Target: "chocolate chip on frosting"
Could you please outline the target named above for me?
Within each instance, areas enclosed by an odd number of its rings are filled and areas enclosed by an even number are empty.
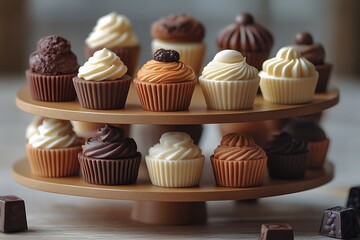
[[[307,32],[300,32],[302,33],[298,33],[295,38],[295,44],[297,44],[308,45],[313,44],[313,40],[311,34]]]
[[[155,51],[154,56],[154,60],[162,62],[178,62],[180,58],[180,56],[178,52],[174,50],[171,50],[159,49]]]
[[[237,15],[235,21],[239,24],[247,25],[250,24],[254,24],[254,19],[252,15],[248,13],[244,13]]]

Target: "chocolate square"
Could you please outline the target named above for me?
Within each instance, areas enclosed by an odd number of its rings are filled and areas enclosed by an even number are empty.
[[[292,227],[288,224],[284,223],[274,223],[270,224],[262,224],[261,229],[261,233],[259,239],[260,240],[292,240],[294,239],[294,235]]]
[[[356,213],[354,209],[340,206],[339,206],[324,210],[324,212],[322,221],[321,226],[319,231],[320,235],[327,236],[340,239],[347,238],[356,237],[359,231],[359,226]]]
[[[360,186],[355,186],[357,187],[352,187],[349,192],[349,194],[347,202],[346,207],[352,208],[356,211],[357,215],[360,215]]]
[[[0,231],[3,232],[15,232],[27,230],[27,224],[25,208],[25,204],[23,200],[16,196],[0,196]]]

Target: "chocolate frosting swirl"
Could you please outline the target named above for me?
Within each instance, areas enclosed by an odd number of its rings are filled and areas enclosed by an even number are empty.
[[[219,49],[221,50],[228,49],[239,50],[237,51],[244,52],[250,51],[252,52],[269,51],[274,43],[273,38],[270,32],[260,25],[255,23],[253,18],[251,14],[247,13],[242,13],[236,17],[236,22],[227,26],[218,33],[216,41]]]
[[[288,133],[286,132],[281,132],[280,134],[273,136],[273,138],[266,144],[265,149],[268,154],[276,154],[283,155],[298,154],[308,152],[308,145],[305,141],[298,139],[295,138]]]
[[[40,39],[37,44],[37,50],[30,55],[29,60],[29,65],[32,72],[40,74],[49,75],[61,75],[72,74],[77,73],[79,66],[76,55],[71,51],[71,47],[69,42],[65,39],[59,36],[51,35],[52,36],[47,36]]]
[[[165,41],[174,42],[201,42],[205,35],[205,29],[203,25],[198,21],[192,17],[188,15],[184,14],[171,14],[156,21],[152,24],[151,31],[152,37],[158,39]]]
[[[283,128],[283,131],[287,132],[293,136],[298,139],[301,139],[308,142],[312,142],[319,141],[323,140],[327,138],[325,133],[318,124],[311,120],[303,119],[297,119],[293,120],[289,123]]]
[[[316,65],[319,64],[324,64],[325,58],[325,52],[324,48],[321,44],[312,42],[314,41],[310,33],[306,32],[300,32],[295,37],[293,46],[296,47],[303,57],[304,57],[314,64]]]
[[[133,138],[124,137],[124,133],[123,129],[108,125],[106,125],[102,128],[100,128],[93,138],[87,139],[86,144],[82,146],[84,155],[90,157],[101,159],[119,159],[130,158],[136,155],[137,151],[137,147],[136,143]]]

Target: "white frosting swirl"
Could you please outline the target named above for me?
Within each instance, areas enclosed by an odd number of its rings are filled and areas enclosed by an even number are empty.
[[[127,68],[118,56],[115,53],[105,48],[96,52],[95,52],[93,56],[89,58],[85,64],[79,68],[78,73],[78,77],[87,80],[97,81],[108,80],[114,80],[120,78],[127,72]]]
[[[243,57],[241,53],[235,50],[224,50],[217,53],[212,61],[208,63],[208,64],[203,70],[202,74],[202,78],[210,80],[230,81],[239,80],[250,80],[254,79],[258,77],[258,72],[256,68],[251,66],[246,62],[246,58]]]
[[[202,150],[198,146],[194,144],[192,139],[187,133],[181,132],[167,132],[162,135],[160,139],[160,143],[156,144],[149,149],[149,157],[154,158],[161,160],[188,160],[200,157],[202,156]]]
[[[71,121],[46,118],[45,118],[40,126],[38,126],[37,130],[29,139],[29,144],[33,146],[31,147],[38,148],[50,149],[55,148],[64,148],[73,146],[77,144],[78,140],[70,122]]]
[[[108,48],[121,47],[130,47],[138,45],[139,42],[137,37],[132,30],[131,24],[128,18],[123,15],[119,15],[114,12],[112,12],[100,18],[99,18],[93,30],[85,41],[88,46],[92,48],[99,48],[104,47]]]

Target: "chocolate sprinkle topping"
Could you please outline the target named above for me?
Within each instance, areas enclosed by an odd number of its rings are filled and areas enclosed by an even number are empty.
[[[180,56],[178,52],[174,50],[166,50],[161,48],[161,49],[156,50],[154,54],[154,60],[162,62],[178,62],[180,58]]]

